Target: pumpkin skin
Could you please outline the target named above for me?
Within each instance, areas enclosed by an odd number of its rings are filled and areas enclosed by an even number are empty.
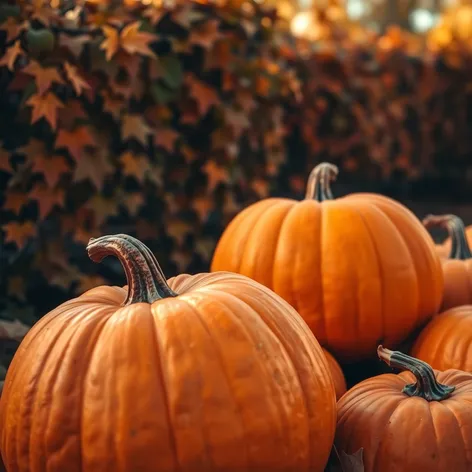
[[[442,263],[444,278],[444,291],[441,311],[443,311],[456,306],[472,304],[472,255],[465,232],[465,227],[463,221],[458,217],[454,215],[429,215],[423,221],[425,227],[429,229],[435,227],[446,229],[449,233],[451,244],[448,257],[442,259]]]
[[[346,382],[344,374],[338,362],[327,350],[323,349],[323,351],[328,362],[329,367],[330,371],[334,384],[336,394],[336,398],[338,401],[347,390]]]
[[[126,472],[264,470],[323,471],[333,442],[336,419],[335,394],[327,363],[321,348],[308,328],[290,305],[261,285],[240,275],[225,273],[182,275],[166,281],[152,253],[141,243],[125,234],[92,239],[88,247],[89,256],[97,262],[109,255],[118,256],[128,277],[128,289],[104,286],[93,289],[53,310],[36,324],[23,340],[7,374],[0,406],[1,455],[9,472]]]
[[[442,269],[432,239],[419,220],[404,206],[384,196],[373,194],[354,194],[333,200],[329,183],[337,174],[337,168],[330,164],[320,164],[312,172],[309,178],[306,199],[300,202],[291,199],[273,198],[263,200],[245,209],[230,222],[217,245],[212,262],[211,271],[227,270],[245,275],[269,287],[290,303],[305,320],[321,344],[344,363],[372,357],[380,340],[395,346],[439,311],[443,287]]]
[[[398,374],[385,374],[368,379],[356,385],[344,395],[338,403],[338,420],[335,444],[338,450],[351,454],[363,447],[363,453],[365,472],[412,472],[425,471],[444,472],[472,470],[472,374],[457,370],[436,372],[427,364],[403,354],[379,347],[379,356],[393,367],[411,371]]]
[[[412,355],[426,362],[436,369],[440,370],[457,369],[472,373],[472,305],[465,305],[467,306],[456,307],[445,312],[433,318],[420,334],[412,348]]]

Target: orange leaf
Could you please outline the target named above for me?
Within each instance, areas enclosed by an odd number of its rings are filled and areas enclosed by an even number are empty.
[[[190,95],[197,103],[199,107],[200,113],[204,116],[212,106],[219,104],[219,99],[217,94],[215,90],[207,86],[197,79],[191,76],[189,76],[186,81],[186,82],[189,87]]]
[[[132,115],[127,114],[123,116],[122,125],[121,127],[122,137],[124,141],[133,138],[135,139],[144,146],[147,146],[147,137],[151,134],[151,130],[141,115],[136,114]]]
[[[160,128],[155,131],[153,136],[154,140],[154,144],[163,148],[168,152],[171,153],[174,151],[176,141],[179,136],[179,134],[173,130],[168,128]]]
[[[109,26],[105,25],[101,27],[105,37],[99,48],[105,51],[106,58],[109,62],[115,54],[116,54],[120,47],[118,30],[116,28]]]
[[[19,23],[12,17],[8,17],[6,21],[0,26],[0,30],[7,32],[6,41],[7,43],[16,39],[21,32],[27,27],[27,22]]]
[[[102,190],[105,183],[106,177],[113,173],[115,169],[108,161],[108,157],[103,150],[98,150],[92,153],[90,152],[84,152],[80,160],[77,161],[73,179],[76,182],[86,180],[90,180],[98,190]]]
[[[63,80],[60,76],[57,69],[53,67],[49,67],[45,68],[41,67],[37,62],[31,61],[29,65],[22,69],[22,72],[32,76],[35,78],[37,89],[39,94],[42,95],[50,88],[53,82],[59,84],[64,84]]]
[[[34,123],[44,117],[49,123],[52,129],[55,130],[57,125],[57,112],[58,108],[63,108],[64,105],[53,93],[49,92],[44,95],[35,94],[25,103],[32,107],[32,118],[31,122]]]
[[[18,215],[23,207],[27,204],[29,200],[25,194],[25,193],[17,191],[7,191],[5,201],[3,205],[3,210],[9,210],[16,215]]]
[[[33,158],[32,167],[32,172],[42,174],[45,181],[50,188],[54,188],[57,184],[61,176],[62,175],[70,171],[70,168],[66,161],[64,157],[58,155],[50,157],[40,155]]]
[[[135,193],[126,194],[122,202],[122,206],[124,206],[128,212],[130,216],[136,216],[139,210],[144,204],[144,197],[142,193],[135,192]]]
[[[68,80],[70,81],[75,91],[77,96],[80,96],[84,89],[90,89],[90,85],[78,74],[78,69],[74,66],[65,61],[64,67]]]
[[[51,189],[44,184],[40,183],[35,185],[29,194],[30,199],[37,201],[39,209],[39,216],[41,220],[45,219],[51,212],[56,206],[64,206],[65,195],[63,189]]]
[[[5,239],[5,243],[15,243],[20,250],[26,243],[29,239],[35,236],[36,232],[36,227],[31,221],[27,221],[23,223],[13,221],[2,226],[2,230],[6,233]]]
[[[6,151],[1,147],[1,142],[0,144],[0,171],[3,171],[8,173],[12,173],[13,170],[11,166],[10,159],[10,153]]]
[[[219,32],[219,20],[210,20],[200,26],[192,29],[189,40],[190,44],[198,45],[209,50],[213,45],[221,36]]]
[[[104,98],[103,106],[103,110],[111,115],[113,118],[118,119],[120,118],[121,112],[124,107],[123,99],[117,98],[113,98],[110,93],[104,92],[103,98]]]
[[[208,182],[208,189],[211,193],[220,183],[229,183],[229,176],[228,171],[226,168],[218,166],[214,161],[208,161],[203,168],[204,171],[207,176]]]
[[[122,31],[120,37],[122,48],[131,55],[136,54],[140,54],[146,56],[154,57],[153,51],[149,48],[149,44],[157,39],[155,35],[139,31],[140,26],[140,22],[135,22],[126,26]]]
[[[56,149],[66,148],[70,155],[73,157],[75,161],[79,161],[86,147],[93,147],[97,145],[94,138],[90,132],[89,128],[85,126],[81,126],[71,131],[62,129],[58,132],[55,144]]]
[[[14,44],[7,49],[4,55],[0,60],[0,66],[7,66],[10,71],[13,71],[15,63],[18,57],[24,54],[21,45],[20,40],[17,40]]]
[[[135,178],[139,182],[143,182],[147,173],[151,171],[150,167],[149,162],[146,156],[136,155],[129,151],[127,151],[121,155],[120,160],[123,167],[123,172],[126,176],[130,176]]]

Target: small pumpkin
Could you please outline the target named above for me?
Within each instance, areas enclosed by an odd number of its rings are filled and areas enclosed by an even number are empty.
[[[167,281],[150,250],[139,241],[126,235],[113,235],[91,240],[87,248],[91,259],[97,262],[110,255],[116,256],[122,264],[128,280],[128,288],[101,286],[63,304],[41,319],[23,340],[8,371],[0,404],[0,443],[2,455],[9,472],[31,471],[66,472],[144,472],[256,470],[323,471],[331,449],[336,421],[335,394],[326,359],[317,341],[292,307],[265,287],[241,275],[226,273],[180,275]]]
[[[428,363],[438,370],[458,369],[472,373],[472,304],[453,308],[433,318],[425,328],[421,332],[412,348],[412,355]]]
[[[323,162],[313,170],[308,180],[306,198],[301,202],[284,198],[272,198],[263,200],[246,208],[230,222],[217,245],[211,267],[213,271],[226,270],[243,274],[267,286],[283,297],[300,313],[322,345],[327,348],[341,361],[355,361],[372,356],[380,340],[395,346],[438,311],[442,299],[443,281],[441,265],[430,236],[419,220],[405,207],[392,199],[376,194],[359,193],[334,200],[330,185],[338,173],[337,167]]]
[[[465,227],[463,221],[458,217],[454,215],[428,215],[423,221],[426,228],[440,227],[448,231],[452,243],[448,257],[442,259],[442,264],[444,275],[444,292],[442,306],[443,311],[456,306],[472,304],[472,255],[465,232]]]
[[[426,363],[396,351],[391,351],[379,345],[378,354],[381,359],[393,368],[405,371],[397,375],[385,374],[365,380],[348,391],[338,403],[338,419],[335,443],[338,451],[352,454],[362,448],[365,472],[414,472],[425,471],[444,472],[472,470],[472,374],[457,370],[436,372]]]
[[[336,398],[338,401],[347,390],[346,382],[344,374],[339,364],[332,354],[330,354],[327,350],[323,349],[324,353],[329,365],[330,371],[334,384],[336,394]]]

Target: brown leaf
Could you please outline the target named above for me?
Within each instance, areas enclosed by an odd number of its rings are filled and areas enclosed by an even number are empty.
[[[118,203],[115,198],[106,198],[99,195],[95,195],[86,203],[85,207],[93,211],[95,226],[100,227],[110,216],[115,216],[119,213],[118,207]]]
[[[204,116],[212,106],[217,105],[220,101],[218,96],[215,90],[209,87],[194,77],[190,76],[185,80],[189,88],[190,95],[198,104],[201,115]]]
[[[44,184],[40,183],[35,185],[29,194],[29,198],[37,201],[38,206],[39,210],[39,214],[40,220],[45,219],[51,212],[56,206],[63,207],[64,205],[65,195],[63,189],[51,189]]]
[[[71,131],[63,129],[59,130],[55,144],[56,149],[65,148],[74,159],[75,161],[79,161],[87,147],[96,147],[96,142],[89,129],[87,126],[80,126]]]
[[[135,229],[137,237],[141,240],[155,240],[159,235],[158,228],[156,224],[143,219],[140,219],[136,222]]]
[[[4,31],[7,35],[6,38],[6,42],[8,43],[16,39],[23,30],[28,26],[27,22],[18,23],[13,17],[8,17],[6,21],[0,26],[0,31]]]
[[[147,146],[147,138],[152,132],[151,128],[147,124],[141,115],[135,114],[127,114],[123,116],[121,129],[122,137],[124,141],[134,138],[145,147]]]
[[[201,197],[197,197],[192,200],[192,208],[195,210],[199,217],[199,220],[202,222],[206,221],[210,212],[214,209],[214,200],[206,196]]]
[[[20,40],[17,40],[13,45],[8,48],[3,56],[0,60],[0,66],[6,66],[11,71],[13,71],[15,63],[18,58],[25,53],[22,49]]]
[[[79,282],[76,289],[78,296],[90,290],[99,286],[106,285],[107,281],[102,277],[98,275],[81,275],[79,278]]]
[[[3,210],[8,210],[12,212],[16,215],[18,215],[23,207],[27,204],[29,200],[27,196],[26,196],[24,192],[7,190],[5,197],[5,201],[3,205]]]
[[[10,156],[11,154],[4,149],[2,148],[2,144],[0,141],[0,171],[3,171],[8,173],[12,173],[13,170],[11,166],[10,160]]]
[[[5,239],[5,243],[15,243],[19,249],[23,248],[27,241],[36,235],[36,227],[31,221],[27,221],[22,223],[16,221],[12,221],[2,226],[2,230],[6,233]]]
[[[87,116],[79,100],[75,99],[69,99],[67,102],[67,107],[59,109],[58,116],[58,126],[64,128],[70,129],[74,127],[77,121],[77,120],[86,119]]]
[[[71,265],[67,265],[63,270],[55,271],[53,273],[48,279],[49,284],[63,289],[67,291],[75,282],[79,281],[82,276],[82,274],[77,267]]]
[[[103,104],[103,110],[111,115],[114,119],[118,120],[124,107],[124,103],[123,99],[113,97],[108,91],[104,91],[103,96],[104,101]]]
[[[49,157],[41,155],[33,157],[32,163],[32,172],[41,174],[49,187],[54,188],[57,184],[61,176],[71,170],[65,158],[57,155]]]
[[[10,297],[14,297],[21,301],[26,302],[26,295],[25,278],[21,276],[13,276],[8,278],[7,291],[7,295]]]
[[[230,179],[227,168],[218,166],[215,162],[210,160],[205,165],[203,168],[204,171],[207,176],[208,182],[208,191],[212,192],[220,183],[228,183]]]
[[[31,61],[22,71],[24,73],[30,75],[34,77],[38,93],[42,95],[51,87],[52,83],[64,84],[63,78],[61,78],[57,69],[53,67],[49,67],[45,68],[41,67],[40,64],[35,61]]]
[[[173,130],[169,128],[159,128],[154,131],[153,137],[154,142],[155,146],[163,147],[167,152],[172,153],[175,148],[175,143],[179,136],[179,134]]]
[[[142,155],[136,155],[128,150],[120,156],[120,162],[123,168],[123,172],[126,176],[130,176],[135,178],[139,182],[143,183],[147,173],[149,173],[151,169],[147,157]]]
[[[213,45],[221,36],[219,32],[219,20],[210,20],[197,27],[192,28],[189,39],[190,44],[198,45],[209,50]]]
[[[76,36],[72,36],[65,34],[60,33],[59,38],[59,44],[63,47],[69,49],[73,55],[77,58],[79,58],[83,51],[85,45],[90,41],[90,37],[88,35]]]
[[[34,123],[42,118],[47,120],[53,130],[55,130],[57,126],[57,112],[59,108],[63,108],[64,104],[51,92],[48,92],[44,95],[35,94],[25,103],[33,108],[31,123]]]
[[[80,182],[78,181],[88,180],[93,183],[96,188],[101,191],[105,183],[106,177],[113,173],[115,169],[109,162],[106,153],[102,151],[89,152],[89,151],[84,152],[80,160],[77,161],[77,164],[75,169],[73,178],[74,182]]]
[[[65,61],[64,68],[67,78],[71,83],[75,91],[77,96],[81,95],[83,90],[90,89],[90,85],[79,75],[77,67],[72,65]]]
[[[144,203],[144,197],[142,193],[134,192],[136,193],[130,193],[126,194],[122,200],[121,204],[125,207],[128,212],[130,216],[135,217],[140,209]]]

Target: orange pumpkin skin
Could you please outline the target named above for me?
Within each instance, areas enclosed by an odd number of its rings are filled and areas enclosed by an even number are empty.
[[[472,374],[456,370],[450,370],[443,372],[434,372],[431,367],[417,360],[413,363],[409,360],[410,368],[416,373],[385,374],[368,379],[356,385],[344,395],[338,403],[338,419],[335,444],[338,450],[351,454],[363,447],[363,455],[365,472],[409,472],[430,471],[439,472],[472,471]],[[388,362],[394,367],[402,368],[398,362],[398,352],[384,350],[380,355],[384,358],[391,355],[393,360]],[[403,359],[413,359],[408,356],[402,355]],[[418,383],[418,377],[424,379]]]
[[[346,382],[344,374],[338,362],[327,350],[323,349],[323,351],[328,362],[329,367],[330,371],[334,384],[336,394],[336,398],[338,401],[347,390]]]
[[[395,346],[438,311],[442,298],[443,279],[440,261],[435,251],[432,239],[419,220],[404,206],[384,196],[373,194],[355,194],[333,200],[328,184],[338,170],[329,164],[322,164],[312,171],[308,184],[307,198],[302,201],[275,198],[263,200],[243,210],[228,226],[217,245],[212,262],[212,271],[227,270],[245,275],[269,287],[290,303],[305,320],[321,344],[342,361],[353,361],[374,356],[379,339]]]
[[[463,221],[458,217],[454,215],[429,215],[422,221],[426,228],[431,228],[437,226],[449,231],[451,243],[448,256],[442,259],[442,264],[444,276],[444,291],[441,311],[458,306],[472,304],[472,254],[468,244]]]
[[[465,305],[467,306],[456,307],[445,312],[437,316],[423,329],[412,348],[412,355],[426,362],[436,369],[440,370],[457,369],[472,373],[472,305]]]
[[[93,260],[98,261],[110,254],[118,255],[127,273],[129,290],[116,287],[98,287],[58,307],[39,321],[24,339],[8,371],[0,404],[0,435],[2,456],[9,472],[145,472],[254,470],[323,471],[334,439],[336,416],[334,388],[321,347],[296,312],[282,299],[259,284],[239,275],[228,273],[181,275],[166,282],[150,251],[138,241],[124,234],[91,240],[88,249]]]

